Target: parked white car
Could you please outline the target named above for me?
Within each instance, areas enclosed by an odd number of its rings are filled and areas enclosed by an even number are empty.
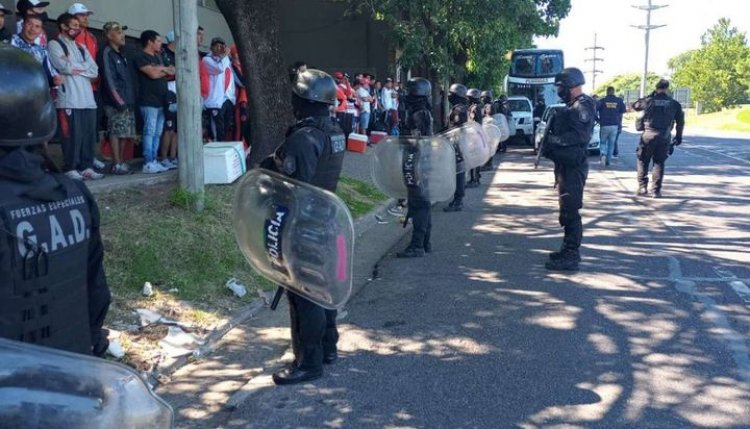
[[[512,96],[508,98],[509,108],[512,114],[513,124],[509,124],[511,127],[511,135],[522,138],[527,144],[532,145],[534,138],[533,105],[529,98],[521,96]]]
[[[552,108],[565,106],[565,104],[554,104],[556,105],[547,106],[537,127],[534,139],[534,153],[537,153],[549,119],[550,112]],[[588,147],[589,155],[600,155],[601,151],[600,144],[600,125],[596,122]]]

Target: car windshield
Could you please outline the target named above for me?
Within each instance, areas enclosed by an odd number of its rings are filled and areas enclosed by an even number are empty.
[[[513,99],[509,100],[509,106],[511,111],[514,112],[532,112],[531,107],[528,101],[524,100],[511,100]]]

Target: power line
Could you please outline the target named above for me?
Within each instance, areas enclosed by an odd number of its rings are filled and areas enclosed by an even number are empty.
[[[604,72],[598,69],[598,62],[602,62],[605,60],[598,56],[599,52],[604,50],[605,48],[598,45],[597,42],[597,35],[595,32],[594,37],[594,42],[593,46],[584,48],[587,51],[592,51],[592,57],[588,59],[585,59],[585,62],[592,62],[592,68],[588,71],[592,76],[592,92],[596,91],[596,76]]]
[[[644,98],[646,91],[647,80],[648,74],[649,50],[650,44],[650,30],[656,29],[667,26],[665,25],[651,25],[651,11],[667,7],[669,5],[653,5],[652,0],[648,0],[648,6],[632,5],[635,8],[646,12],[646,25],[634,26],[636,25],[631,25],[631,27],[637,28],[645,31],[645,54],[644,69],[641,82],[640,96]]]

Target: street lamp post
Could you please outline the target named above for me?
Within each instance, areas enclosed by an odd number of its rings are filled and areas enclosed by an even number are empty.
[[[644,69],[641,82],[640,97],[644,97],[646,93],[647,80],[648,74],[649,51],[650,45],[650,31],[659,28],[666,26],[667,25],[651,25],[651,11],[666,7],[669,5],[653,5],[652,0],[648,0],[648,5],[646,6],[633,5],[632,7],[646,12],[646,25],[636,26],[631,26],[645,31],[645,54]]]

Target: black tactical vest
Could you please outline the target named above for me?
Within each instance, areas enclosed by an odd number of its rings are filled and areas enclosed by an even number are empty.
[[[319,117],[315,118],[307,118],[299,122],[289,129],[287,133],[287,137],[308,127],[314,128],[322,132],[328,138],[323,146],[323,150],[318,161],[316,171],[310,183],[313,185],[332,192],[336,190],[343,164],[346,147],[346,140],[343,131],[337,123],[331,118],[326,118]]]
[[[0,260],[0,337],[86,354],[91,353],[87,290],[88,247],[91,230],[91,218],[88,199],[73,181],[62,175],[48,175],[40,180],[57,181],[67,195],[59,201],[41,201],[27,195],[37,184],[0,180]]]
[[[664,133],[670,130],[677,114],[676,101],[664,94],[657,94],[646,99],[646,104],[642,121],[645,129],[652,129]]]

